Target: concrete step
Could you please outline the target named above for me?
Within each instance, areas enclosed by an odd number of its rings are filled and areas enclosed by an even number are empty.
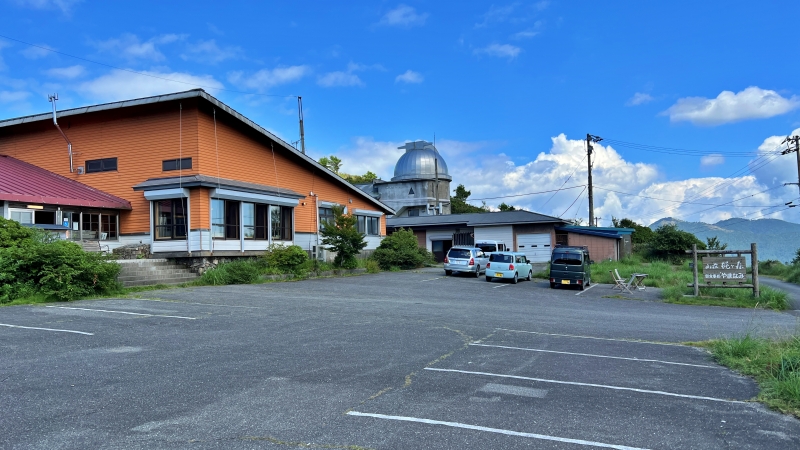
[[[114,260],[124,268],[127,267],[156,267],[172,265],[176,265],[175,262],[164,259],[137,259],[133,260]]]
[[[192,273],[191,271],[185,268],[165,268],[158,270],[124,270],[120,272],[119,276],[132,276],[147,277],[153,275],[173,274]]]
[[[135,276],[131,277],[125,276],[121,276],[117,278],[118,281],[124,283],[135,281],[155,281],[169,279],[183,279],[190,280],[197,279],[198,275],[191,273],[185,273],[181,274],[167,274],[144,277]]]

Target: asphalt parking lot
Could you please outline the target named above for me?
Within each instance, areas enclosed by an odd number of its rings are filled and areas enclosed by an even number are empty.
[[[585,290],[549,289],[546,282],[492,283],[469,277],[444,277],[440,271],[427,270],[257,285],[194,288],[147,292],[137,299],[113,299],[0,309],[0,447],[20,449],[86,448],[199,448],[203,449],[298,448],[452,449],[475,448],[744,448],[795,449],[800,447],[800,421],[770,411],[752,401],[758,390],[753,382],[715,364],[704,351],[677,343],[752,332],[778,336],[796,330],[798,318],[781,312],[662,304],[653,288],[617,299],[607,284]]]

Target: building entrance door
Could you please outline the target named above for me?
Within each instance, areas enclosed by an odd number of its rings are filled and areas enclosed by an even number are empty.
[[[432,247],[432,251],[434,255],[436,262],[443,262],[446,255],[449,250],[452,246],[452,239],[448,240],[435,240],[431,241]]]

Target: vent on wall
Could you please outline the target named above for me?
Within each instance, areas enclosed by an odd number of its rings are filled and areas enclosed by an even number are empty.
[[[84,166],[78,166],[77,169],[77,174],[82,175],[80,174],[84,174]]]

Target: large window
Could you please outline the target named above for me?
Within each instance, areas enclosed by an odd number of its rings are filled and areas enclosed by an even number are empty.
[[[113,158],[109,158],[93,160],[88,160],[85,162],[86,168],[86,173],[92,173],[110,171],[117,171],[117,158],[115,157]]]
[[[236,201],[216,199],[212,199],[212,237],[220,239],[239,239],[239,212],[240,202]]]
[[[243,202],[242,204],[243,237],[246,239],[255,239],[256,233],[256,209],[255,204],[251,203],[247,203]]]
[[[190,157],[188,158],[176,159],[166,160],[162,161],[162,171],[169,171],[185,169],[192,169],[192,158]]]
[[[271,236],[273,240],[292,240],[292,208],[284,206],[269,206],[270,214]]]
[[[154,202],[155,232],[155,239],[159,240],[178,239],[186,239],[187,235],[187,228],[186,224],[187,214],[187,202],[185,198],[179,199],[171,199]],[[84,215],[84,222],[86,219],[86,215]]]
[[[358,231],[367,235],[371,235],[375,236],[380,235],[380,224],[379,217],[357,215],[357,227]]]
[[[11,219],[22,224],[32,224],[34,216],[33,211],[29,210],[11,210]]]

